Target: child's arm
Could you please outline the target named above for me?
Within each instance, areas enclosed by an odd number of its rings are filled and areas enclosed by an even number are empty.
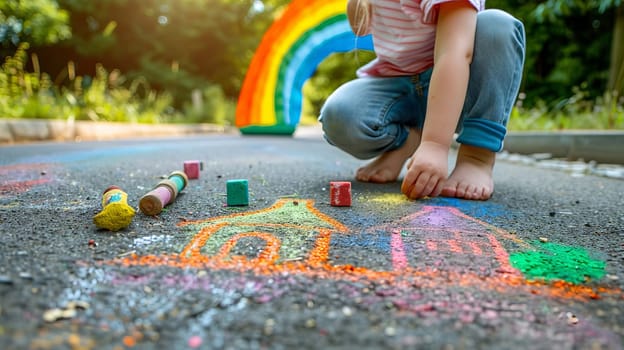
[[[443,185],[448,175],[448,153],[463,105],[467,89],[469,76],[469,67],[472,57],[476,27],[476,17],[477,11],[466,1],[452,1],[440,5],[436,33],[434,67],[430,83],[426,115],[421,142],[419,147],[413,156],[401,188],[402,192],[412,199],[439,195]]]
[[[348,0],[347,5],[347,15],[349,23],[353,32],[358,36],[363,36],[370,33],[370,29],[371,7],[369,0]]]

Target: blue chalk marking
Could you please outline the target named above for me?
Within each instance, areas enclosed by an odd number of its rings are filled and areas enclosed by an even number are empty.
[[[498,218],[509,218],[511,214],[510,210],[504,206],[490,202],[467,200],[455,198],[437,197],[428,200],[427,205],[443,206],[448,207],[453,207],[458,209],[469,216],[487,221],[487,219]]]

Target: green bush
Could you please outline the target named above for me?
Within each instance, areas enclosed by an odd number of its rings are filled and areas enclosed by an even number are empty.
[[[587,93],[580,88],[574,88],[574,93],[571,97],[560,100],[550,107],[541,101],[532,107],[527,109],[522,106],[524,94],[520,94],[518,101],[512,112],[507,129],[514,131],[541,130],[546,131],[573,129],[624,129],[624,97],[619,97],[614,94],[606,94],[594,100],[590,100]]]
[[[221,89],[215,85],[209,85],[205,90],[200,92],[195,102],[189,102],[183,109],[184,113],[172,107],[173,93],[168,90],[161,92],[152,89],[144,77],[136,77],[130,81],[117,70],[108,71],[101,65],[96,65],[95,76],[75,76],[73,64],[69,62],[64,72],[65,84],[55,86],[48,75],[37,70],[38,64],[36,54],[32,57],[34,72],[26,71],[28,44],[21,44],[14,55],[7,57],[0,71],[0,117],[9,118],[39,118],[148,123],[179,122],[193,122],[225,124],[232,124],[235,105],[226,99]],[[187,99],[191,100],[190,92]]]
[[[191,94],[191,101],[185,104],[183,108],[183,118],[182,122],[191,123],[210,123],[222,125],[233,125],[235,113],[236,103],[227,99],[220,87],[214,85],[208,87],[203,90],[194,90]]]

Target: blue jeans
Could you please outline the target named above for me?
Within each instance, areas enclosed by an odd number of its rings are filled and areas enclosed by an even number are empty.
[[[364,77],[345,83],[330,95],[321,110],[319,120],[322,124],[325,139],[331,144],[360,159],[368,159],[398,148],[405,142],[410,128],[422,130],[427,104],[427,97],[432,68],[415,76],[387,77]],[[517,96],[522,75],[525,52],[525,36],[523,23],[501,10],[486,10],[478,13],[473,58],[470,68],[470,77],[464,104],[456,130],[459,143],[487,149],[496,152],[501,151],[506,131],[506,125]]]

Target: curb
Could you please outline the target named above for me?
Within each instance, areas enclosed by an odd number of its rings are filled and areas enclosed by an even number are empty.
[[[592,161],[600,163],[620,164],[624,164],[624,131],[619,130],[615,131],[607,131],[580,130],[576,131],[540,132],[511,132],[506,136],[503,149],[511,153],[528,154],[546,153],[555,158],[564,158],[567,160],[577,160]]]
[[[140,137],[197,135],[202,134],[232,134],[240,132],[236,127],[211,124],[147,124],[112,122],[104,122],[31,119],[0,119],[0,146],[9,144],[42,141],[96,141]],[[538,132],[509,132],[506,137],[503,150],[512,153],[525,155],[530,154],[547,154],[553,158],[564,158],[568,160],[580,160],[614,164],[624,164],[624,130],[606,131],[579,130],[577,131]],[[307,128],[298,128],[296,135],[302,134],[299,129]]]
[[[139,137],[168,136],[176,136],[198,134],[221,133],[234,133],[238,130],[233,127],[210,124],[147,124],[112,122],[101,122],[62,120],[12,119],[0,119],[0,145],[29,142],[44,141],[97,141]]]

